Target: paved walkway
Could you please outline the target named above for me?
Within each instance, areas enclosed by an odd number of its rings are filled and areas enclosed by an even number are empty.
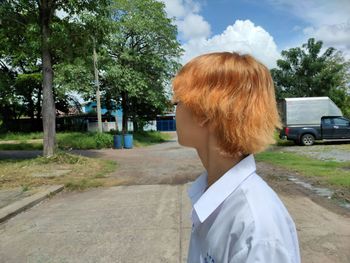
[[[33,194],[33,191],[24,191],[23,192],[22,187],[15,187],[17,188],[7,189],[0,189],[0,209],[16,201],[20,200]]]
[[[23,262],[33,263],[44,262],[131,262],[185,262],[186,258],[190,228],[190,222],[189,218],[190,208],[186,192],[187,185],[172,186],[168,185],[144,185],[142,186],[123,186],[104,189],[96,189],[81,193],[61,193],[0,225],[0,262],[18,263]]]

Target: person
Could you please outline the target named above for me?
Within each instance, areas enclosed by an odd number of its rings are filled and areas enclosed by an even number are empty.
[[[192,228],[188,256],[188,263],[220,263],[224,262],[237,263],[245,262],[300,263],[299,247],[295,225],[287,210],[276,194],[256,173],[254,154],[262,151],[270,144],[274,142],[273,135],[276,127],[281,127],[276,105],[273,82],[268,69],[250,55],[242,55],[237,53],[219,52],[198,56],[183,66],[173,80],[173,101],[176,106],[176,122],[179,145],[195,148],[205,170],[192,184],[188,191],[192,204]]]

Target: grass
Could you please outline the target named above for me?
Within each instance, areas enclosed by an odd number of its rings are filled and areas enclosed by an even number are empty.
[[[16,140],[21,141],[37,139],[42,139],[43,137],[43,133],[41,132],[22,133],[20,132],[7,132],[9,133],[4,133],[0,134],[0,140],[6,141],[11,140]]]
[[[315,178],[322,184],[332,185],[339,187],[343,187],[350,190],[350,162],[342,162],[330,161],[318,160],[299,155],[298,154],[280,151],[276,148],[275,150],[270,150],[256,155],[256,160],[265,162],[270,163],[274,165],[292,170],[297,172],[307,177]]]
[[[43,144],[41,143],[32,143],[24,142],[20,142],[18,143],[0,143],[0,150],[42,150],[43,148]]]
[[[23,192],[28,191],[38,186],[56,184],[64,184],[67,190],[82,190],[93,187],[106,186],[115,186],[121,183],[120,179],[108,177],[108,174],[116,169],[116,163],[112,161],[83,157],[62,152],[58,152],[54,157],[49,158],[39,157],[34,159],[24,160],[0,160],[0,188],[6,188],[21,187]],[[97,134],[99,133],[93,133],[66,132],[64,133],[58,133],[56,138],[59,150],[76,149],[94,149],[109,148],[113,147],[113,135],[109,133]],[[36,140],[42,138],[42,133],[32,133],[28,134],[18,133],[7,133],[0,135],[0,150],[42,150],[42,143]],[[133,134],[133,143],[135,147],[153,145],[151,144],[160,143],[170,139],[170,135],[165,133],[155,132],[141,132]],[[43,173],[49,177],[42,177]]]
[[[171,137],[170,135],[166,133],[162,133],[157,131],[152,131],[150,132],[142,132],[134,133],[134,144],[136,147],[143,146],[147,146],[158,143],[161,143],[171,139]]]
[[[60,149],[93,149],[112,148],[113,144],[113,136],[108,133],[90,133],[70,132],[65,133],[57,133],[57,144]]]
[[[35,187],[44,185],[63,184],[69,190],[82,190],[93,187],[118,185],[122,182],[114,178],[109,177],[108,174],[114,171],[117,166],[116,162],[94,158],[89,158],[81,156],[69,154],[64,152],[60,152],[51,158],[39,157],[33,159],[21,160],[0,160],[0,189],[19,187],[22,187],[23,192]],[[37,174],[49,176],[47,177],[38,177]],[[61,172],[59,176],[57,172]]]
[[[61,133],[57,133],[56,140],[57,140],[58,148],[63,150],[72,149],[92,149],[113,148],[113,135],[109,133],[91,133],[87,132],[83,133],[79,132],[65,132]],[[20,133],[7,133],[0,135],[0,140],[3,140],[0,144],[0,150],[42,150],[43,147],[42,142],[31,142],[27,140],[42,139],[42,133],[32,133],[28,134]],[[133,133],[133,143],[135,147],[147,146],[150,145],[163,142],[170,139],[170,135],[156,131],[152,131],[150,132],[141,132]],[[7,143],[6,141],[12,141]]]

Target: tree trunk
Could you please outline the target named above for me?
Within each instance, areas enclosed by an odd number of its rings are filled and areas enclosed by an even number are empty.
[[[139,131],[139,124],[137,120],[133,120],[133,131],[135,132]]]
[[[43,156],[48,157],[53,156],[55,148],[56,122],[56,113],[54,100],[53,95],[53,74],[50,49],[49,43],[50,33],[50,25],[51,19],[54,9],[52,0],[41,0],[39,5],[40,15],[41,38],[42,52],[42,65],[43,83],[42,87],[43,97],[42,109],[43,125],[43,131],[44,135],[43,142]]]
[[[123,113],[122,120],[122,132],[123,134],[127,133],[128,129],[128,113],[129,115],[128,108],[127,94],[124,90],[121,95],[122,95],[122,109]]]

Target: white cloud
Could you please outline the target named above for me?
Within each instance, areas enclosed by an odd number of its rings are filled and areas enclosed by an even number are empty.
[[[213,36],[212,38],[206,39],[197,39],[191,40],[183,45],[185,52],[183,59],[184,63],[196,56],[206,53],[211,52],[227,51],[230,52],[236,51],[242,54],[250,54],[252,55],[270,68],[276,66],[276,61],[280,56],[272,36],[260,26],[256,26],[249,20],[242,21],[238,20],[232,25],[228,26],[222,34]]]
[[[269,0],[274,7],[286,10],[296,16],[302,19],[310,25],[302,30],[304,34],[305,38],[313,37],[324,42],[326,47],[332,46],[344,52],[345,56],[350,57],[350,0],[338,0],[334,1],[326,0],[292,0],[294,1],[286,0]]]
[[[184,17],[186,14],[186,10],[182,0],[163,0],[162,2],[166,3],[165,4],[165,10],[169,17],[173,18],[173,17],[177,18]]]
[[[307,0],[309,1],[301,0],[296,0],[292,1],[288,0],[271,0],[269,1],[280,7],[285,8],[291,12],[295,15],[314,25],[331,24],[338,24],[346,22],[349,18],[350,8],[350,0],[338,0],[334,1],[326,0]]]
[[[326,25],[322,25],[318,27],[308,27],[303,30],[304,34],[306,35],[315,37],[316,39],[320,39],[322,40],[329,45],[334,46],[343,46],[348,49],[350,49],[350,21],[349,19],[348,23],[338,24]]]
[[[209,36],[211,32],[210,24],[200,15],[199,16],[200,7],[199,3],[191,0],[160,0],[165,3],[165,9],[167,13],[168,17],[175,19],[175,23],[178,27],[180,37],[187,41],[194,38],[197,39],[201,38],[205,38]]]
[[[178,27],[180,36],[184,42],[183,47],[185,52],[181,62],[185,63],[196,56],[209,52],[228,51],[230,52],[235,51],[243,54],[251,54],[269,67],[274,67],[279,56],[276,45],[271,35],[262,28],[254,25],[251,21],[247,20],[243,21],[237,20],[234,24],[227,27],[225,31],[217,35],[211,36],[211,31],[210,24],[199,14],[201,6],[194,0],[160,0],[165,3],[167,15],[171,18],[175,18],[175,23]]]
[[[204,20],[205,19],[201,16],[196,14],[191,13],[185,17],[183,21],[179,21],[178,24],[178,28],[180,32],[182,32],[184,38],[187,40],[202,38],[206,38],[210,36],[210,26],[208,22]]]

